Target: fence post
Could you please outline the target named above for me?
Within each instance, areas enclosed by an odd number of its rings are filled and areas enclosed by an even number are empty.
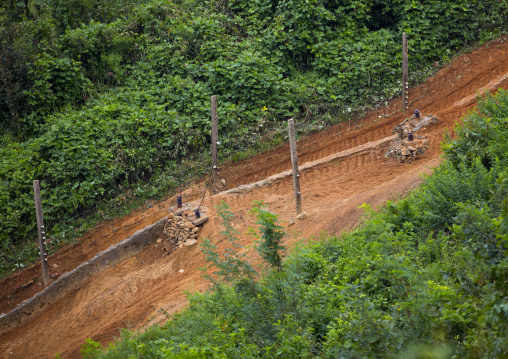
[[[49,281],[49,274],[47,257],[46,244],[46,236],[44,224],[43,220],[43,216],[40,191],[40,187],[39,180],[34,180],[33,183],[34,191],[34,195],[36,210],[36,215],[37,221],[39,242],[41,263],[43,279],[45,286]]]
[[[298,167],[297,152],[296,141],[294,120],[289,118],[288,122],[288,126],[290,146],[291,158],[293,178],[294,190],[295,194],[296,214],[298,215],[302,213],[301,194],[300,189],[299,174]]]
[[[220,182],[218,164],[217,148],[218,136],[218,125],[217,108],[217,104],[216,97],[214,94],[211,98],[211,110],[212,130],[211,134],[212,154],[212,165],[213,181],[213,185],[214,191],[218,187]]]
[[[402,111],[405,112],[408,110],[408,104],[409,100],[408,99],[408,49],[407,34],[403,31],[402,38]]]

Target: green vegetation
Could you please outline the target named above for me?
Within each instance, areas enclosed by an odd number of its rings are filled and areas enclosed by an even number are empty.
[[[181,175],[175,169],[182,158],[192,159],[183,171],[186,177],[195,173],[194,166],[209,167],[200,153],[210,142],[209,100],[213,93],[219,98],[220,134],[224,157],[235,158],[237,152],[251,147],[263,138],[278,141],[284,136],[282,129],[283,119],[294,117],[309,130],[317,129],[392,98],[400,88],[401,34],[405,30],[409,35],[412,82],[420,81],[429,72],[431,60],[445,61],[464,46],[496,36],[506,27],[507,0],[414,1],[272,0],[247,1],[243,0],[8,0],[0,5],[0,238],[0,277],[37,258],[33,242],[36,237],[31,181],[41,180],[44,210],[52,251],[61,242],[70,239],[91,225],[87,218],[99,209],[109,215],[134,199],[161,195],[174,186]]]
[[[508,119],[508,92],[501,90],[496,96],[488,95],[480,99],[477,111],[471,112],[456,129],[457,139],[444,141],[445,160],[419,188],[397,202],[389,202],[379,214],[365,206],[366,218],[359,228],[338,238],[330,237],[316,243],[301,245],[280,263],[279,259],[284,255],[283,234],[275,216],[259,205],[254,210],[258,217],[260,236],[256,247],[266,267],[261,275],[245,259],[245,249],[237,242],[235,229],[229,224],[233,217],[226,204],[219,208],[224,222],[224,234],[232,246],[221,256],[209,241],[202,247],[210,266],[205,276],[214,284],[208,293],[190,294],[188,308],[170,319],[165,325],[153,327],[140,334],[124,331],[119,340],[103,353],[99,344],[90,339],[83,349],[84,358],[248,358],[252,357],[397,358],[505,358],[508,354],[508,169]]]

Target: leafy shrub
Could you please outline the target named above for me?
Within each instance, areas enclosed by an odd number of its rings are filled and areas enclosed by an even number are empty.
[[[286,249],[282,240],[285,235],[283,227],[278,224],[278,216],[262,208],[262,204],[257,203],[257,207],[254,207],[252,211],[257,217],[257,223],[260,227],[261,235],[255,235],[259,238],[257,250],[261,257],[269,267],[275,269],[278,271],[282,271],[282,256]]]
[[[494,184],[493,176],[481,163],[479,159],[468,165],[462,162],[457,168],[448,162],[436,169],[432,175],[427,177],[421,186],[423,190],[415,192],[395,206],[388,202],[386,209],[390,216],[389,221],[394,224],[396,229],[400,230],[409,225],[409,230],[424,235],[429,233],[447,229],[451,221],[459,212],[458,203],[471,203],[487,201],[491,196]]]
[[[27,93],[30,105],[37,109],[36,111],[41,114],[45,114],[66,104],[72,103],[76,104],[83,103],[86,93],[90,86],[90,82],[83,74],[80,64],[68,58],[54,58],[44,53],[41,57],[36,60],[28,75],[34,84]]]
[[[391,84],[396,84],[399,77],[398,65],[401,61],[401,46],[394,33],[388,30],[370,31],[365,29],[347,33],[342,36],[327,42],[320,42],[312,46],[316,57],[315,62],[315,68],[328,75],[328,80],[335,88],[336,98],[352,103],[353,99],[364,99],[372,95],[377,96],[377,102],[381,98],[390,98],[398,92],[398,86],[394,88]]]
[[[29,88],[31,84],[28,75],[29,67],[26,61],[26,55],[23,50],[14,48],[13,42],[15,37],[20,35],[16,34],[20,29],[18,25],[14,25],[9,28],[0,28],[0,38],[2,39],[0,43],[0,109],[1,113],[0,122],[0,127],[3,131],[2,132],[9,130],[15,133],[21,130],[19,122],[21,117],[26,114],[26,109],[22,109],[26,101],[26,96],[24,92]]]
[[[506,166],[508,142],[507,138],[508,132],[506,125],[507,121],[506,117],[499,112],[508,106],[508,93],[501,89],[495,97],[488,93],[479,98],[478,110],[465,117],[463,122],[460,126],[456,126],[455,131],[457,138],[453,139],[448,136],[442,147],[444,151],[446,158],[456,166],[460,163],[470,164],[473,159],[479,158],[484,166],[488,169],[493,168],[495,160],[503,160],[498,166]]]

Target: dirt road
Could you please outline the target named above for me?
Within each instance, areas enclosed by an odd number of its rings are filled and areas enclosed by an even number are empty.
[[[385,158],[385,146],[358,151],[322,165],[315,166],[301,173],[302,202],[307,217],[289,226],[287,242],[290,246],[301,239],[318,240],[321,233],[335,234],[355,226],[362,213],[358,208],[364,202],[376,207],[418,185],[422,173],[428,173],[439,163],[440,143],[445,128],[452,129],[454,124],[463,114],[476,105],[476,93],[508,87],[508,43],[498,41],[458,57],[446,68],[420,86],[410,90],[410,110],[418,108],[422,114],[435,114],[440,122],[418,133],[430,137],[430,146],[423,156],[413,162],[398,165],[395,160]],[[173,313],[186,307],[185,291],[202,291],[207,287],[198,268],[204,266],[203,257],[198,246],[184,247],[166,256],[160,245],[155,244],[142,253],[104,270],[59,302],[47,308],[34,318],[0,338],[0,358],[52,358],[58,352],[66,358],[79,357],[79,347],[89,337],[104,344],[112,341],[121,328],[139,328],[166,320],[166,313]],[[342,152],[392,135],[392,128],[406,117],[398,111],[400,104],[400,98],[383,109],[369,113],[350,127],[346,122],[298,141],[299,164],[317,160],[332,154]],[[210,218],[202,230],[200,238],[207,237],[220,247],[224,246],[219,219],[213,208],[222,201],[228,203],[235,215],[234,226],[244,234],[255,222],[249,211],[253,201],[263,200],[282,221],[289,221],[294,215],[292,178],[288,177],[245,193],[220,194],[205,198],[204,205]],[[53,274],[57,276],[73,268],[102,250],[167,215],[167,208],[176,202],[172,197],[148,209],[137,211],[123,218],[107,222],[89,232],[76,245],[63,249],[50,259]],[[228,188],[257,181],[290,169],[289,147],[283,146],[265,154],[225,166],[220,174],[228,180]],[[0,281],[0,312],[7,312],[24,300],[41,290],[39,268],[32,267]],[[186,201],[197,200],[204,186],[198,184],[184,193]],[[252,237],[241,235],[245,244],[252,242]]]

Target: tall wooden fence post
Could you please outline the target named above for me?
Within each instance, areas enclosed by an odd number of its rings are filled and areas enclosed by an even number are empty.
[[[218,138],[218,125],[217,108],[217,104],[216,97],[214,94],[211,98],[211,110],[212,130],[211,134],[212,154],[212,165],[213,181],[213,185],[214,191],[218,187],[220,182],[218,164],[217,148]]]
[[[49,281],[49,274],[47,257],[46,244],[46,239],[42,208],[40,190],[40,185],[38,180],[34,180],[33,183],[34,191],[34,195],[36,210],[36,214],[38,230],[39,242],[41,263],[43,279],[44,284],[47,284]]]
[[[404,32],[402,35],[402,111],[405,112],[408,110],[409,101],[408,98],[408,49],[407,34]]]
[[[300,187],[298,166],[297,153],[296,141],[294,120],[289,118],[288,122],[288,126],[290,146],[291,158],[293,178],[294,190],[295,194],[296,214],[298,215],[302,213],[302,208]]]

